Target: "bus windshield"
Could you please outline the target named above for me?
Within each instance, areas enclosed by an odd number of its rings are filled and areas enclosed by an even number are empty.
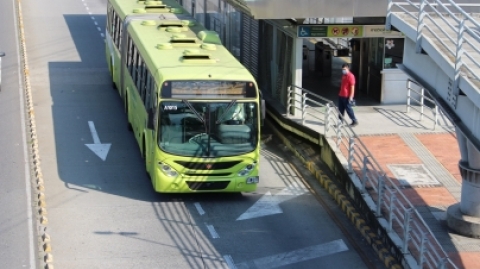
[[[256,149],[258,141],[258,107],[256,103],[252,102],[241,102],[237,100],[209,102],[201,101],[184,101],[164,101],[160,103],[158,127],[159,132],[158,139],[159,148],[164,151],[176,155],[192,157],[212,157],[233,156],[250,152]]]

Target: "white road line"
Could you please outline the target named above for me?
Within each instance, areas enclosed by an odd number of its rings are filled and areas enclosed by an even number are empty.
[[[236,265],[235,264],[232,257],[229,255],[224,255],[223,257],[227,264],[229,268],[230,269],[237,269]]]
[[[250,269],[249,263],[255,265],[255,268],[270,269],[277,268],[283,266],[305,261],[334,254],[340,252],[349,250],[343,240],[339,239],[331,242],[314,246],[308,247],[290,252],[286,252],[262,258],[256,259],[252,261],[248,262],[244,262],[236,265],[237,269]]]
[[[22,79],[21,75],[23,72],[21,69],[22,63],[21,65],[20,51],[17,51],[17,59],[19,70],[18,75],[19,83],[20,87],[19,88],[21,121],[22,134],[23,146],[23,151],[25,167],[25,177],[27,205],[27,218],[30,229],[28,229],[29,247],[29,267],[33,269],[36,268],[35,254],[34,241],[33,231],[34,227],[30,226],[35,222],[33,222],[32,199],[32,191],[30,172],[31,171],[30,167],[29,154],[27,148],[25,113],[25,100],[24,95],[25,93],[24,88],[25,86]],[[18,23],[19,15],[14,8],[16,7],[15,0],[12,0],[13,4],[13,13],[18,18],[14,22],[16,29],[19,29]],[[18,31],[15,31],[17,49],[20,48],[18,33]],[[21,6],[18,2],[19,10],[19,14],[21,11]]]
[[[194,202],[194,206],[195,206],[197,210],[200,215],[204,215],[205,213],[205,212],[201,206],[200,203],[196,202],[195,204]]]
[[[209,225],[205,223],[212,237],[212,238],[216,239],[214,238],[220,238],[217,232],[216,232],[214,227],[212,226],[214,225]]]
[[[95,21],[95,17],[91,16],[91,19]]]
[[[97,27],[98,25],[98,24],[94,19],[94,23]]]
[[[97,26],[97,30],[100,32],[102,32],[102,29],[101,28]]]

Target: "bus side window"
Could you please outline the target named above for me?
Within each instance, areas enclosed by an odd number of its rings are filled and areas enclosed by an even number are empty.
[[[127,56],[126,54],[127,62],[127,67],[130,74],[131,76],[132,74],[132,69],[133,63],[132,65],[133,59],[133,44],[132,40],[129,35],[128,37],[127,46],[128,44],[127,51]]]
[[[152,84],[152,80],[150,72],[147,69],[147,79],[145,85],[145,98],[144,100],[145,106],[147,110],[152,108],[152,102],[151,97],[152,99],[152,95],[151,93],[153,89]]]

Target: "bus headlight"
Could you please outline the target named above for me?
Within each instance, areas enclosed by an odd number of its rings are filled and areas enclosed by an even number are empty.
[[[238,176],[246,176],[255,168],[256,164],[256,162],[252,162],[254,163],[249,164],[243,169],[238,172]]]
[[[176,177],[178,175],[177,171],[174,170],[170,165],[163,163],[159,163],[161,171],[167,176],[170,177]]]

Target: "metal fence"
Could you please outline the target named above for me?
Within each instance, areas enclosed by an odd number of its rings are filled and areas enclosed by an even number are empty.
[[[407,99],[406,112],[409,113],[411,108],[421,114],[419,120],[423,120],[424,117],[434,121],[434,125],[433,129],[435,130],[438,123],[439,110],[437,102],[432,98],[430,96],[420,84],[408,78],[407,83]],[[429,110],[432,113],[425,113],[425,109]]]
[[[422,40],[426,37],[432,38],[441,46],[439,49],[447,54],[446,57],[454,61],[455,77],[454,88],[458,88],[459,79],[461,72],[466,73],[467,77],[476,80],[480,82],[480,63],[477,57],[480,53],[480,23],[469,13],[463,9],[480,10],[480,3],[457,3],[452,0],[439,0],[403,1],[389,0],[386,22],[387,28],[391,26],[391,16],[395,13],[400,13],[406,15],[406,18],[415,20],[417,23],[417,33],[416,40],[417,52],[421,52]]]
[[[358,178],[361,183],[360,191],[370,197],[374,203],[374,210],[378,218],[383,219],[387,230],[399,237],[395,240],[400,242],[400,248],[404,254],[410,254],[415,260],[414,268],[457,268],[450,260],[421,216],[404,194],[398,189],[399,183],[396,179],[391,179],[377,162],[364,144],[342,117],[333,101],[329,100],[300,87],[294,85],[288,88],[289,97],[287,111],[294,109],[300,109],[302,124],[305,124],[306,119],[314,119],[316,124],[321,124],[324,128],[324,135],[335,144],[337,151],[347,161],[347,171]]]

